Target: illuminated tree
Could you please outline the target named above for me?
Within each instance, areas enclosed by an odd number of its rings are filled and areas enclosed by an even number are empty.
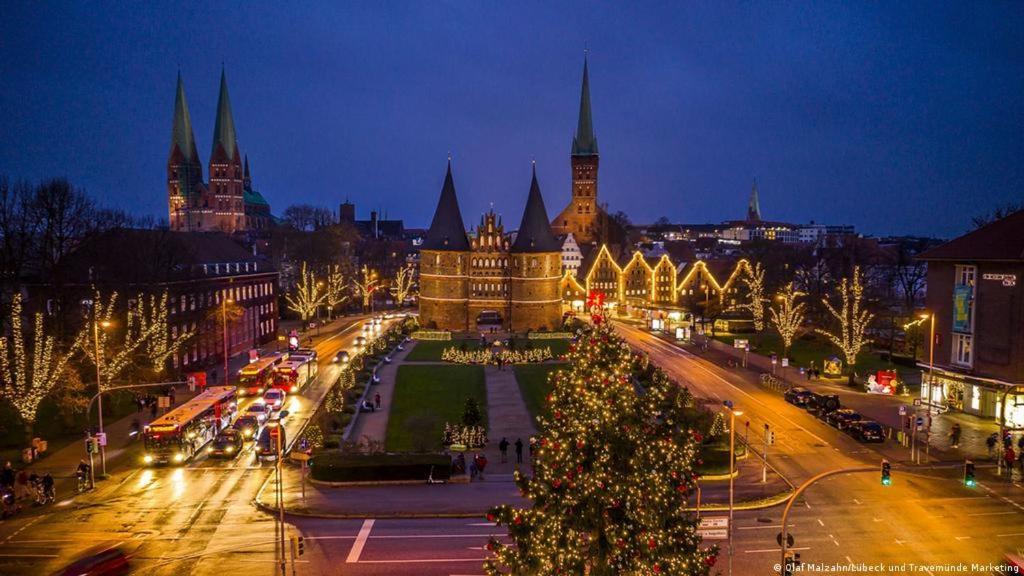
[[[328,266],[325,300],[330,315],[333,316],[333,311],[335,307],[349,300],[349,295],[347,292],[347,283],[339,265]]]
[[[779,305],[770,309],[771,322],[775,327],[783,342],[783,356],[785,357],[795,337],[802,326],[805,319],[804,311],[805,303],[796,303],[796,299],[804,294],[794,289],[794,285],[791,281],[782,293],[776,295]]]
[[[322,283],[317,281],[314,274],[303,261],[299,279],[292,293],[285,296],[290,309],[298,314],[304,322],[309,320],[316,312],[317,308],[326,302],[327,293]]]
[[[747,303],[740,305],[741,308],[751,311],[755,331],[759,333],[763,331],[765,327],[765,306],[766,302],[765,293],[765,270],[759,261],[752,266],[746,265],[742,279],[747,288]]]
[[[22,324],[22,297],[15,292],[10,310],[10,326],[9,333],[0,337],[0,395],[9,399],[18,412],[24,425],[27,439],[31,439],[40,404],[61,380],[73,353],[60,350],[56,338],[51,335],[47,335],[42,313],[35,314],[31,344],[27,343]]]
[[[99,367],[100,388],[108,387],[131,367],[141,365],[150,366],[156,374],[163,370],[167,360],[181,348],[195,334],[191,331],[183,330],[172,335],[168,327],[169,297],[166,292],[160,297],[139,295],[133,299],[129,300],[123,322],[118,321],[118,294],[114,291],[106,301],[98,291],[94,297],[90,314],[76,342],[78,348],[90,363]]]
[[[374,293],[380,288],[380,281],[377,272],[364,265],[360,271],[361,280],[353,280],[353,287],[356,293],[361,298],[362,304],[364,310],[370,307]]]
[[[853,278],[843,278],[839,284],[837,294],[841,305],[838,310],[830,303],[828,298],[823,298],[823,303],[827,310],[839,323],[837,331],[831,332],[821,329],[815,330],[827,337],[843,353],[850,371],[849,376],[852,385],[854,377],[854,371],[857,356],[866,343],[865,335],[867,328],[873,317],[871,313],[862,307],[863,301],[863,287],[859,267],[854,267]]]
[[[413,269],[408,265],[397,270],[394,282],[390,289],[395,298],[397,305],[401,306],[404,301],[411,296],[414,292],[415,285],[413,273]]]
[[[505,505],[491,509],[487,519],[507,528],[511,543],[491,539],[487,546],[496,556],[484,563],[488,575],[509,574],[518,576],[581,575],[707,575],[718,551],[702,549],[694,515],[686,512],[697,477],[693,469],[701,435],[684,424],[683,408],[693,403],[690,394],[653,366],[646,370],[610,327],[588,328],[568,351],[569,366],[552,374],[553,388],[539,422],[540,432],[534,454],[533,478],[516,471],[516,483],[533,507],[521,509]]]

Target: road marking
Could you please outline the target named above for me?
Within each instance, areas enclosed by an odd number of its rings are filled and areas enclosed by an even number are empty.
[[[854,563],[851,557],[847,555],[845,558],[849,564],[853,564]]]
[[[1010,499],[1000,495],[995,492],[987,486],[979,482],[977,485],[981,487],[985,490],[990,494],[1010,504],[1019,510],[1024,511],[1024,506]]]
[[[18,553],[14,554],[0,553],[0,557],[7,558],[56,558],[60,556],[53,554],[22,554]]]
[[[744,551],[744,553],[773,553],[780,554],[780,548],[773,548],[771,549],[747,550]],[[802,551],[809,550],[811,547],[797,547],[791,548],[787,547],[787,551]]]
[[[781,529],[781,524],[777,525],[769,525],[747,526],[740,526],[736,528],[739,530],[743,530],[766,529]],[[787,523],[787,528],[792,528],[797,525],[794,523]]]
[[[363,560],[358,562],[362,564],[387,564],[391,563],[404,564],[431,563],[471,562],[482,562],[490,558],[441,558],[439,559],[405,559],[383,560]]]
[[[1005,515],[1016,514],[1019,512],[1011,511],[1005,511],[1001,512],[996,512],[974,513],[968,514],[968,516],[984,516]]]
[[[958,541],[966,540],[972,538],[969,536],[957,536],[954,538]]]
[[[999,534],[998,533],[997,537],[1015,537],[1024,536],[1024,532],[1020,532],[1022,533]]]
[[[497,526],[497,524],[492,522],[485,522],[483,523],[472,523],[466,524],[469,526]]]
[[[358,562],[363,549],[372,529],[374,523],[374,519],[366,519],[363,523],[350,551],[346,560],[346,563],[354,563]]]
[[[873,522],[877,523],[882,522],[885,520],[880,518],[874,517],[873,518]]]
[[[840,545],[839,543],[834,536],[835,535],[829,534],[829,538],[832,540],[835,545],[835,546],[839,547]]]
[[[895,539],[895,543],[899,545],[903,545],[904,543],[905,542],[899,539]]]
[[[854,498],[853,501],[858,505],[862,505],[862,504],[858,499]]]
[[[820,518],[816,521],[818,522],[820,526],[824,527],[825,525],[823,521]]]
[[[12,533],[5,538],[3,542],[5,544],[11,540],[15,536],[30,526],[49,515],[41,515],[29,521],[23,526]]]

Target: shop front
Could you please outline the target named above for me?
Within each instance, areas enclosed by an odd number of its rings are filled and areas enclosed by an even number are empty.
[[[1005,412],[1008,428],[1024,428],[1024,387],[1015,387],[1009,383],[977,378],[968,375],[935,368],[930,382],[927,369],[923,370],[920,397],[923,403],[937,408],[958,411],[992,420],[998,422],[1000,413],[1003,409],[1002,399],[1005,393],[1007,399]]]

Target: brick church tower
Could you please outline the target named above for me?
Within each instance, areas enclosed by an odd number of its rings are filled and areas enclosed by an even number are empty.
[[[511,327],[513,331],[532,330],[557,330],[561,323],[561,297],[559,286],[561,275],[561,244],[555,237],[551,228],[534,167],[532,180],[523,217],[514,242],[510,249],[511,268],[510,275]]]
[[[247,161],[239,149],[225,74],[222,70],[211,154],[208,169],[209,182],[204,184],[182,80],[179,73],[172,131],[172,142],[167,168],[169,223],[173,231],[219,231],[230,233],[266,227],[270,220],[269,206],[260,194],[252,188]]]
[[[603,215],[597,199],[597,190],[599,157],[597,139],[593,129],[589,85],[588,63],[585,57],[582,83],[579,116],[576,133],[573,139],[571,157],[572,179],[572,196],[569,204],[551,223],[555,235],[565,235],[572,233],[579,244],[589,244],[599,240],[602,234]]]
[[[190,116],[185,94],[183,81],[179,72],[177,84],[174,115],[172,125],[172,141],[167,166],[167,181],[169,208],[169,225],[172,230],[190,230],[195,225],[192,221],[194,210],[200,210],[206,192]],[[202,219],[197,213],[196,218]]]
[[[459,331],[469,330],[468,291],[468,272],[471,246],[465,232],[464,224],[455,191],[449,158],[447,171],[436,210],[426,237],[420,249],[419,299],[420,303],[420,321],[425,328]]]

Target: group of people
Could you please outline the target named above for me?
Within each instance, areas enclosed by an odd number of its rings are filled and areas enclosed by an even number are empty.
[[[510,443],[506,437],[503,437],[499,443],[499,448],[501,455],[501,462],[506,464],[507,460],[508,450]],[[517,438],[514,444],[517,464],[523,464],[523,450],[524,444],[520,438]],[[530,446],[531,458],[532,456],[532,442]]]
[[[0,474],[0,495],[3,505],[3,515],[8,516],[20,510],[20,502],[31,501],[39,505],[53,502],[55,496],[54,487],[54,479],[48,471],[41,477],[33,470],[22,469],[16,472],[8,460]]]
[[[1007,432],[1002,439],[1003,450],[1002,451],[1002,460],[1008,472],[1018,468],[1023,476],[1024,474],[1024,434],[1018,437],[1016,443],[1016,450],[1014,446],[1013,436]],[[995,456],[996,447],[999,435],[994,432],[985,440],[990,458]]]

